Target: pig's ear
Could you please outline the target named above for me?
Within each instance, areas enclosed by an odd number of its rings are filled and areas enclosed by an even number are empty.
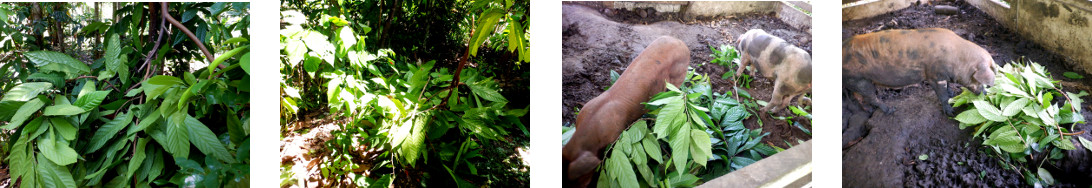
[[[600,164],[601,160],[591,152],[585,151],[581,152],[580,156],[569,164],[569,168],[568,179],[577,179],[582,176],[586,174],[590,173]]]
[[[993,66],[984,64],[980,64],[976,69],[974,73],[973,78],[974,79],[976,83],[981,84],[993,85],[995,71]]]

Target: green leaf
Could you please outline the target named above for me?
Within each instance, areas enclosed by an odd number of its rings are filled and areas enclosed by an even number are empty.
[[[1068,136],[1063,136],[1063,137],[1057,140],[1054,140],[1052,143],[1060,149],[1067,150],[1073,150],[1077,148],[1075,146],[1069,138]]]
[[[207,155],[209,155],[228,163],[234,163],[236,162],[225,146],[218,140],[216,136],[208,127],[198,120],[187,114],[185,118],[185,126],[188,130],[189,141],[201,151]]]
[[[654,137],[650,136],[646,136],[641,142],[644,148],[644,150],[648,155],[651,158],[655,160],[659,163],[663,163],[662,156],[663,155],[661,152],[659,144]]]
[[[322,60],[315,56],[307,55],[305,60],[304,61],[304,70],[308,72],[313,74],[314,72],[318,70],[318,69]]]
[[[1068,78],[1073,79],[1082,79],[1085,78],[1081,75],[1077,73],[1073,72],[1064,72],[1063,75]]]
[[[618,155],[621,153],[617,150],[615,150],[611,157],[614,161],[618,162],[615,167],[621,168],[619,170],[620,174],[617,174],[622,187],[640,187],[638,183],[637,177],[632,167],[623,155]]]
[[[310,49],[314,53],[318,54],[317,56],[333,66],[334,60],[333,54],[333,50],[335,50],[335,46],[329,42],[328,37],[317,31],[306,30],[301,32],[302,38],[308,49]]]
[[[53,117],[49,119],[54,129],[66,140],[75,140],[78,129],[67,120],[65,118],[57,117]]]
[[[1042,168],[1038,168],[1037,173],[1040,179],[1047,185],[1053,185],[1055,182],[1054,178],[1052,176],[1047,170]]]
[[[1,101],[27,101],[36,97],[44,90],[52,88],[52,84],[47,82],[30,82],[28,83],[23,83],[16,86],[7,92],[3,93],[4,97]]]
[[[684,172],[687,168],[687,159],[691,158],[689,157],[690,149],[690,137],[691,132],[689,126],[680,126],[675,134],[671,135],[671,137],[668,141],[671,147],[672,151],[671,157],[677,172]]]
[[[106,47],[106,51],[104,55],[106,67],[107,70],[114,71],[119,71],[123,68],[122,63],[119,58],[121,51],[121,46],[119,43],[119,36],[116,34],[111,34],[107,42]],[[120,78],[123,79],[129,79],[127,78]]]
[[[240,56],[239,64],[240,64],[242,69],[248,74],[252,74],[250,72],[250,56],[249,58],[250,52],[246,52],[241,58]]]
[[[972,125],[979,124],[988,120],[984,118],[977,109],[973,108],[971,108],[965,111],[964,111],[957,115],[954,119],[964,124],[970,124]]]
[[[527,53],[525,47],[526,49],[526,42],[524,39],[524,31],[523,27],[518,23],[520,22],[509,19],[507,19],[512,20],[507,23],[509,24],[508,28],[508,51],[518,51],[520,55]],[[526,61],[526,59],[521,58],[520,61]]]
[[[84,113],[87,111],[79,107],[68,104],[60,104],[46,107],[43,111],[43,115],[48,116],[69,116]]]
[[[117,115],[114,119],[107,122],[103,125],[97,129],[92,137],[87,153],[92,153],[96,151],[104,146],[108,140],[112,139],[115,135],[127,126],[132,120],[133,113],[125,113]]]
[[[144,82],[142,87],[146,95],[152,99],[156,99],[170,88],[179,85],[183,85],[184,83],[182,80],[176,77],[163,75],[159,75],[150,78]]]
[[[706,166],[706,163],[709,159],[712,154],[711,148],[712,146],[709,134],[703,131],[697,129],[693,129],[690,135],[693,140],[691,148],[691,155],[693,156],[693,160],[702,166]]]
[[[127,132],[127,136],[135,134],[137,132],[144,130],[158,121],[161,116],[161,115],[158,110],[153,110],[144,116],[144,118],[140,118],[140,122],[136,126],[132,127],[129,128]]]
[[[926,154],[922,154],[918,156],[918,158],[919,160],[924,161],[928,159],[929,157],[930,156]]]
[[[637,165],[636,167],[642,176],[644,181],[648,184],[653,185],[656,183],[655,175],[649,167],[649,165]]]
[[[1029,99],[1025,98],[1021,98],[1016,100],[1004,107],[1004,109],[1001,114],[1003,116],[1009,117],[1017,114],[1022,111],[1023,108],[1030,102],[1031,102]]]
[[[988,145],[994,145],[999,147],[1003,150],[1010,153],[1019,153],[1023,152],[1026,148],[1021,139],[1017,134],[1016,130],[1011,129],[1007,126],[1003,126],[1005,127],[1000,128],[991,134],[989,140],[986,141]]]
[[[90,69],[86,64],[67,55],[62,53],[49,51],[36,51],[32,52],[27,52],[23,55],[33,62],[35,66],[45,72],[63,72],[67,74],[66,78],[70,79],[78,77],[80,75],[90,73]]]
[[[987,101],[980,99],[972,102],[982,116],[987,119],[993,121],[1002,122],[1007,120],[1008,118],[1001,115],[1002,112],[995,106]]]
[[[1066,92],[1066,96],[1068,96],[1069,97],[1071,106],[1074,107],[1075,111],[1073,112],[1081,112],[1081,108],[1083,101],[1081,97],[1089,95],[1090,94],[1085,91],[1081,91],[1080,93],[1076,94],[1070,92]]]
[[[303,60],[307,52],[307,48],[303,41],[290,39],[286,41],[284,50],[287,52],[288,62],[289,67],[296,67],[299,62]]]
[[[60,74],[54,73],[48,73],[36,72],[26,77],[27,82],[28,81],[34,80],[39,81],[45,81],[54,85],[63,85],[65,81],[65,79]]]
[[[75,150],[68,146],[66,141],[55,141],[52,137],[54,136],[50,136],[46,138],[38,139],[38,145],[39,149],[44,156],[55,163],[61,165],[68,165],[76,162],[78,155]]]
[[[11,119],[11,121],[5,126],[0,128],[9,130],[18,128],[20,126],[35,113],[44,106],[44,102],[39,99],[35,99],[25,103],[19,109]]]
[[[81,96],[75,101],[74,105],[77,106],[86,111],[90,111],[95,110],[108,95],[111,91],[94,91]]]
[[[40,179],[47,185],[51,183],[60,183],[52,186],[61,187],[70,187],[72,188],[77,187],[76,183],[73,178],[68,169],[65,167],[54,163],[49,160],[43,159],[43,155],[38,155],[38,159],[40,166],[38,169],[39,175],[43,175]],[[74,151],[72,154],[75,155]]]
[[[1092,151],[1092,141],[1090,141],[1082,137],[1078,136],[1076,136],[1081,144],[1084,148],[1090,151]]]
[[[28,140],[27,136],[21,136],[15,143],[12,148],[6,159],[10,162],[11,181],[20,180],[22,181],[21,187],[35,187],[36,180],[38,176],[36,167],[38,167],[37,162],[33,154],[33,146],[28,146]]]
[[[656,133],[657,137],[661,139],[667,137],[669,127],[674,127],[682,124],[687,118],[684,112],[684,100],[683,96],[676,96],[660,99],[649,104],[651,105],[656,105],[653,103],[661,102],[665,104],[659,111],[656,118],[656,121],[653,128],[653,132]]]
[[[189,9],[184,12],[180,21],[183,23],[185,23],[187,22],[196,16],[197,10],[198,9]]]
[[[186,127],[184,127],[184,119],[180,120],[176,120],[175,118],[167,118],[166,130],[162,138],[156,138],[164,150],[176,157],[188,157],[190,149],[190,145]],[[176,115],[185,113],[178,112],[177,111]]]
[[[497,102],[508,102],[500,93],[493,89],[485,85],[485,83],[491,83],[491,81],[483,80],[473,83],[468,83],[467,85],[471,90],[475,94],[483,99],[490,101]]]
[[[346,51],[351,47],[357,43],[356,37],[357,37],[353,31],[352,27],[342,27],[341,29],[337,31],[339,38],[338,44],[339,43],[342,50]]]
[[[214,71],[218,65],[219,65],[226,60],[245,50],[249,50],[249,45],[245,45],[233,49],[217,57],[216,58],[212,63],[210,63],[207,70],[210,75],[211,76]],[[249,53],[249,51],[246,52]]]
[[[483,12],[478,18],[478,22],[475,26],[474,32],[470,42],[470,54],[476,57],[476,52],[479,47],[488,37],[492,35],[496,24],[504,14],[503,10],[496,8],[492,8],[488,10]]]
[[[411,118],[398,127],[398,132],[391,138],[393,139],[402,141],[395,147],[402,161],[414,167],[416,159],[420,156],[426,136],[423,128],[430,123],[431,117],[427,111]],[[392,145],[396,144],[392,141]]]

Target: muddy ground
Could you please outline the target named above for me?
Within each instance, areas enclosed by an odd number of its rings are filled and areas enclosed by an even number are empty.
[[[731,80],[719,79],[727,71],[725,67],[708,63],[711,59],[709,46],[719,46],[723,44],[736,45],[736,37],[751,29],[762,29],[810,52],[811,48],[811,34],[806,30],[800,30],[783,23],[773,15],[759,14],[728,17],[704,18],[697,19],[681,17],[674,13],[658,13],[650,9],[631,11],[584,5],[589,3],[573,3],[565,2],[563,6],[563,37],[563,99],[562,114],[565,125],[571,126],[576,117],[575,113],[586,102],[602,93],[610,84],[610,70],[623,73],[625,68],[647,45],[660,36],[666,35],[678,38],[686,43],[691,52],[691,66],[697,72],[711,76],[711,84],[715,92],[722,93],[732,90],[734,84]],[[749,128],[760,128],[771,134],[763,139],[763,143],[771,143],[784,148],[790,147],[784,142],[797,144],[797,140],[804,141],[809,140],[811,136],[781,120],[772,119],[769,115],[760,115],[765,126],[759,126],[755,118],[747,119],[744,124]],[[759,78],[751,83],[753,89],[745,89],[757,99],[769,102],[772,89],[772,81]],[[806,129],[811,129],[810,121],[799,118],[793,121],[805,122]],[[777,116],[790,116],[789,112],[780,112]],[[792,105],[800,105],[794,100]]]
[[[850,99],[843,97],[843,126],[850,121],[865,121],[870,127],[870,134],[843,151],[843,184],[850,187],[1028,187],[1021,175],[1016,171],[1003,169],[998,161],[980,146],[981,139],[971,139],[972,130],[959,130],[957,121],[950,119],[941,112],[941,105],[932,89],[919,84],[902,88],[878,90],[878,95],[882,102],[896,109],[893,114],[885,114],[878,110],[871,114],[850,114],[849,107]],[[981,11],[963,1],[939,3],[958,7],[961,13],[953,16],[935,15],[931,4],[913,5],[908,8],[866,19],[843,22],[843,39],[856,35],[888,29],[904,29],[937,27],[950,29],[962,37],[978,44],[990,52],[994,60],[1001,65],[1024,58],[1045,65],[1055,80],[1062,80],[1061,85],[1069,92],[1089,91],[1089,76],[1082,80],[1069,79],[1061,76],[1063,72],[1077,72],[1067,63],[1073,60],[1051,52],[1007,29]],[[1075,171],[1072,165],[1089,164],[1080,160],[1092,160],[1082,146],[1078,146],[1078,150],[1068,152],[1065,164],[1058,164],[1071,171],[1060,170],[1050,165],[1044,165],[1060,182],[1060,187],[1088,187],[1092,182],[1092,177],[1088,177],[1090,167],[1079,167]],[[1085,119],[1092,118],[1088,103],[1083,104]],[[948,87],[952,96],[959,93],[958,83]],[[1087,130],[1092,126],[1078,125],[1072,132]],[[1092,138],[1092,131],[1086,131],[1081,137]],[[923,154],[929,155],[928,159],[923,161],[916,158]]]

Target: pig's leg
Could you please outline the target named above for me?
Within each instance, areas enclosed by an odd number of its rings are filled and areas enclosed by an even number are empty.
[[[804,98],[805,97],[801,96],[803,94],[802,89],[798,88],[792,88],[795,90],[790,92],[785,92],[788,93],[786,97],[782,99],[782,103],[778,108],[777,110],[784,109],[789,105],[793,98],[795,98],[798,96],[800,97],[798,101],[797,101],[801,108],[805,105],[801,102]]]
[[[583,175],[590,173],[602,162],[597,156],[591,152],[586,151],[580,153],[578,157],[574,161],[570,162],[569,167],[569,179],[576,179]]]
[[[788,88],[784,88],[782,87],[786,87],[783,82],[779,81],[775,81],[774,88],[771,99],[770,103],[765,107],[761,108],[761,111],[767,112],[773,109],[778,110],[774,107],[776,107],[782,106],[784,96],[783,92]]]
[[[876,91],[875,86],[870,80],[864,79],[854,79],[849,82],[851,85],[848,87],[855,92],[861,95],[864,101],[866,101],[875,107],[880,109],[885,113],[889,114],[894,113],[895,109],[887,106],[880,102],[875,93]]]
[[[952,107],[947,103],[949,98],[949,92],[946,86],[941,84],[936,81],[931,80],[926,83],[932,86],[937,96],[939,103],[942,106],[944,114],[950,117],[954,115]]]
[[[843,145],[843,149],[848,149],[851,145],[850,143],[868,135],[870,132],[872,126],[866,122],[870,117],[870,113],[866,113],[858,112],[855,113],[851,111],[849,119],[846,128],[844,128],[842,133]]]

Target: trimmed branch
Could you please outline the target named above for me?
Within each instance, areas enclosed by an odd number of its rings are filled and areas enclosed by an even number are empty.
[[[213,54],[206,48],[196,36],[183,25],[168,14],[168,6],[166,2],[161,2],[161,11],[164,18],[169,22],[180,30],[192,40],[199,48],[204,54],[208,62],[208,63],[212,63],[215,58]],[[222,64],[217,67],[222,69],[227,67]]]

